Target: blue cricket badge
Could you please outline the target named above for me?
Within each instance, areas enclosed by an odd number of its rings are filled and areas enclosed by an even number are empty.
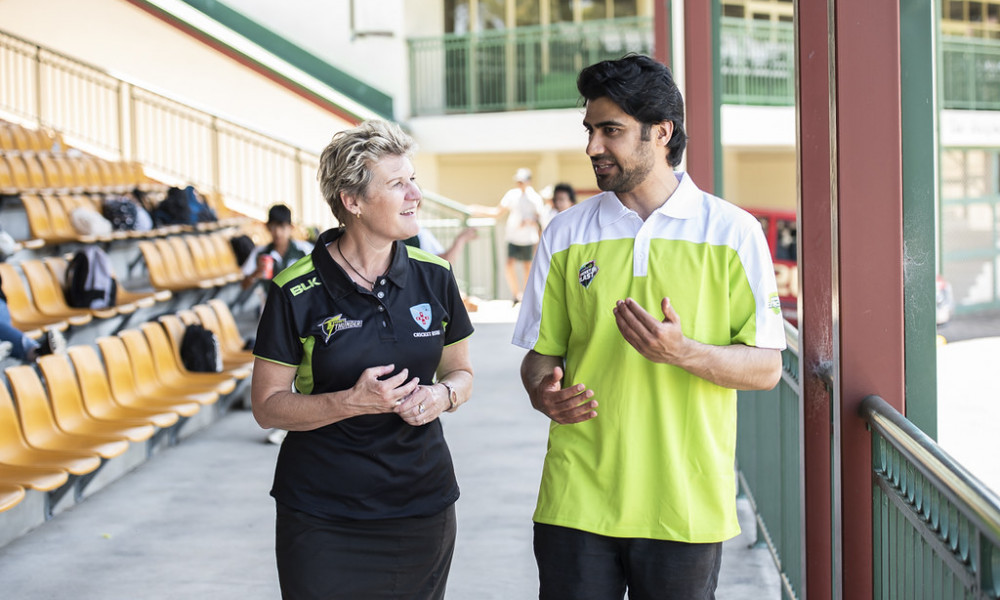
[[[426,332],[431,324],[431,319],[432,315],[431,306],[427,303],[421,303],[423,304],[415,305],[410,307],[410,312],[416,323],[422,327]]]
[[[585,289],[589,287],[599,270],[594,261],[592,260],[580,267],[579,272],[579,282]]]

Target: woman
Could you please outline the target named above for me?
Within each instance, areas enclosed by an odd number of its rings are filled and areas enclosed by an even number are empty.
[[[467,341],[473,330],[448,262],[400,242],[417,234],[416,212],[421,199],[410,158],[414,143],[396,124],[374,120],[336,134],[321,156],[319,175],[321,189],[341,227],[321,234],[312,253],[273,278],[256,338],[252,398],[253,414],[262,427],[289,430],[279,452],[272,494],[277,503],[276,552],[280,584],[284,598],[443,598],[455,540],[455,503],[459,492],[439,416],[468,401],[473,382]]]

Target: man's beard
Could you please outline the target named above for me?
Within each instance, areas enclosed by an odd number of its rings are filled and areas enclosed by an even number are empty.
[[[651,152],[638,152],[634,155],[637,160],[632,164],[624,168],[618,160],[613,161],[617,171],[615,174],[595,175],[599,189],[603,191],[611,191],[617,193],[629,193],[638,185],[643,182],[652,170],[655,158]],[[608,159],[602,157],[595,157],[592,162]]]

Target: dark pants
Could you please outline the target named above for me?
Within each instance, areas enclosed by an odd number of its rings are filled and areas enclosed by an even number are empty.
[[[622,600],[627,588],[629,600],[714,600],[721,562],[722,543],[697,544],[637,538],[612,538],[569,528],[535,523],[534,528],[534,550],[539,571],[540,587],[539,600]]]
[[[454,548],[456,529],[455,509],[453,505],[436,516],[369,521],[345,520],[333,521],[315,517],[277,504],[276,553],[280,587],[284,599],[350,600],[371,599],[443,600]]]

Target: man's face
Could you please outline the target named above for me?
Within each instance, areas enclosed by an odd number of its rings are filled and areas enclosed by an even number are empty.
[[[656,151],[655,135],[649,140],[642,140],[642,124],[605,96],[587,102],[584,124],[589,139],[586,151],[592,162],[598,186],[602,191],[629,192],[644,181],[654,167],[656,160],[665,160],[661,152]]]
[[[267,228],[272,238],[273,243],[278,246],[284,246],[291,239],[294,229],[294,227],[289,223],[269,223]]]

